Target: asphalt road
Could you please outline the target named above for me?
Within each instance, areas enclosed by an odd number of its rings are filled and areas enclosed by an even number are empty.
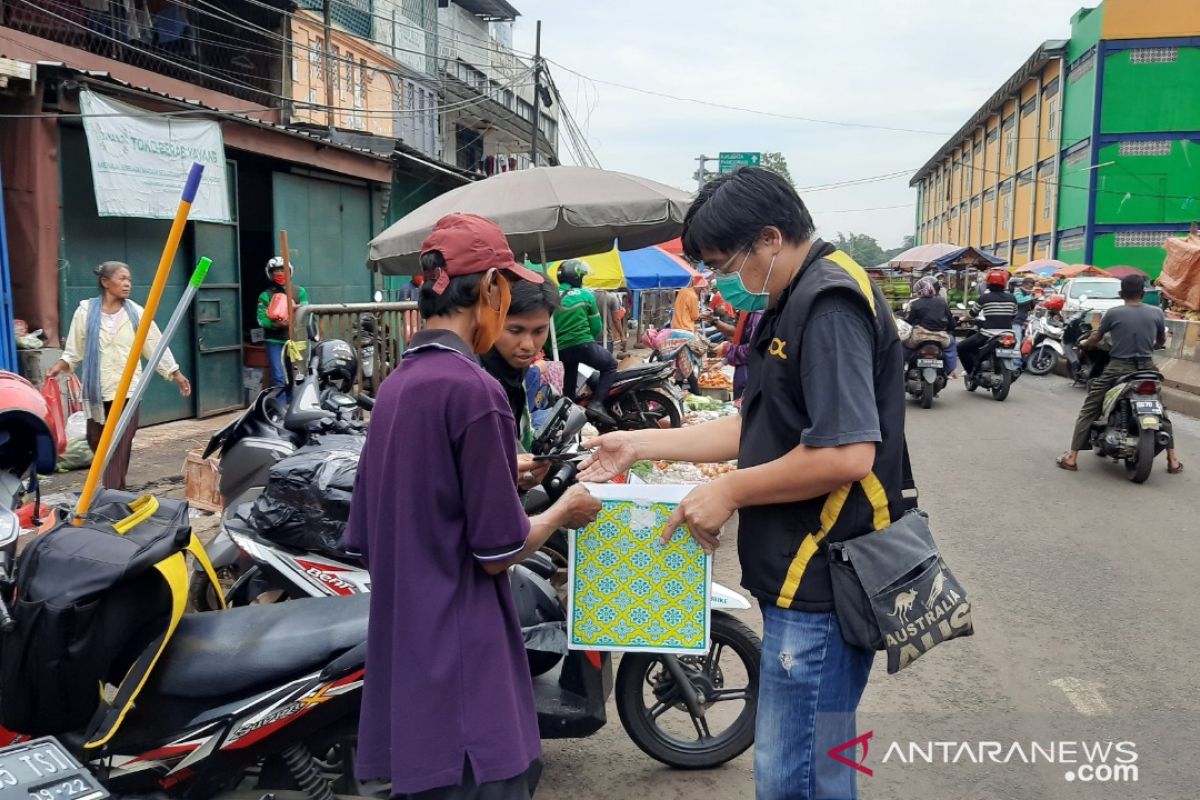
[[[864,764],[875,774],[860,776],[861,797],[936,800],[1065,798],[1192,799],[1200,797],[1200,673],[1195,654],[1200,595],[1200,505],[1200,422],[1176,419],[1177,442],[1188,472],[1168,477],[1162,458],[1147,485],[1129,484],[1122,467],[1083,453],[1078,474],[1056,470],[1053,459],[1064,450],[1083,394],[1059,377],[1025,377],[1003,403],[950,386],[929,412],[910,405],[908,433],[917,480],[945,559],[971,595],[976,636],[942,645],[899,675],[888,676],[881,656],[860,710],[859,733],[874,732]],[[663,768],[636,749],[610,708],[610,725],[588,740],[545,742],[546,769],[539,798],[596,798],[746,798],[754,796],[751,752],[718,770],[687,773]],[[1136,752],[1137,782],[1098,782],[1077,768],[1106,744],[1129,743],[1108,752],[1108,766]],[[732,531],[717,558],[716,579],[738,585]],[[999,743],[1008,763],[990,763],[997,748],[979,742]],[[755,610],[740,616],[757,631],[761,627]],[[1061,763],[1046,764],[1050,749]]]

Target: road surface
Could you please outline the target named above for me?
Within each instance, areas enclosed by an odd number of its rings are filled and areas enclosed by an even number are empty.
[[[1200,505],[1200,422],[1176,418],[1177,441],[1188,471],[1168,477],[1161,457],[1148,484],[1136,486],[1126,480],[1123,467],[1083,454],[1077,474],[1056,470],[1053,459],[1065,449],[1083,393],[1059,377],[1025,377],[1004,404],[951,385],[928,412],[910,405],[907,430],[917,479],[944,557],[973,599],[976,636],[942,645],[900,675],[888,676],[881,656],[861,707],[859,732],[873,731],[864,765],[875,774],[859,776],[861,796],[870,800],[981,800],[1045,798],[1191,800],[1200,797],[1200,669],[1195,652],[1200,602]],[[714,771],[689,773],[665,769],[636,750],[610,708],[610,725],[588,740],[545,742],[546,771],[538,797],[580,800],[706,798],[718,800],[753,797],[752,753]],[[1091,754],[1098,765],[1107,740],[1109,769],[1136,754],[1137,781],[1126,771],[1111,774],[1126,781],[1098,782],[1084,765]],[[717,558],[716,579],[738,585],[732,530]],[[741,617],[760,631],[756,610]],[[1065,763],[1045,764],[1049,749]],[[1003,747],[999,765],[991,742]]]

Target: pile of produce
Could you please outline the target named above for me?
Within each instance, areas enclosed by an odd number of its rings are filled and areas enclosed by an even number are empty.
[[[650,484],[697,484],[707,482],[736,469],[736,462],[727,462],[707,464],[696,464],[660,461],[640,461],[631,468],[631,473],[644,482]]]
[[[732,391],[733,387],[732,380],[720,369],[714,369],[703,372],[699,377],[699,384],[702,389],[716,389]]]

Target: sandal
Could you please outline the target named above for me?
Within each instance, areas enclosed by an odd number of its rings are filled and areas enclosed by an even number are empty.
[[[1172,475],[1176,475],[1182,473],[1184,469],[1182,462],[1178,462],[1176,466],[1172,467],[1168,466],[1167,472]]]
[[[1061,469],[1072,472],[1078,472],[1078,465],[1066,462],[1067,456],[1063,455],[1056,459],[1056,465]]]

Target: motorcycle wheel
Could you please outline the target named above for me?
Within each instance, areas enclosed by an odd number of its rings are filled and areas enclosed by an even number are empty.
[[[965,385],[967,392],[974,393],[979,386],[979,385],[972,375],[968,374],[965,381]]]
[[[725,612],[712,612],[712,647],[706,656],[679,656],[679,661],[695,691],[703,694],[703,715],[699,718],[691,716],[660,654],[628,653],[622,657],[615,684],[616,705],[624,729],[638,747],[655,760],[677,769],[707,769],[716,767],[742,754],[753,744],[762,643],[750,628]],[[733,721],[715,737],[710,729],[710,715],[716,708],[724,718],[726,704],[731,706],[740,701],[741,709],[729,709]],[[745,687],[738,689],[726,688],[734,670],[744,675]],[[734,652],[736,660],[721,661],[726,649]]]
[[[995,400],[1001,402],[1007,399],[1011,388],[1012,374],[1009,370],[1004,369],[1001,374],[1001,382],[1000,386],[993,387],[991,391]]]
[[[676,407],[658,392],[649,390],[637,390],[620,398],[612,409],[612,415],[617,422],[619,430],[652,430],[664,427],[681,428],[682,420]]]
[[[1136,484],[1144,483],[1149,477],[1152,471],[1155,454],[1155,434],[1151,431],[1142,430],[1139,436],[1134,458],[1124,460],[1125,467],[1128,479]]]
[[[924,409],[931,409],[932,407],[935,394],[935,389],[934,385],[927,382],[923,382],[920,400],[921,407]]]
[[[1035,348],[1028,361],[1027,371],[1031,374],[1040,376],[1048,374],[1053,370],[1057,362],[1057,352],[1050,347],[1043,346]]]
[[[189,585],[189,600],[193,608],[198,612],[213,611],[221,608],[216,595],[216,590],[205,574],[193,571]],[[236,564],[215,569],[222,596],[228,596],[229,590],[237,581],[240,576],[240,568]]]

